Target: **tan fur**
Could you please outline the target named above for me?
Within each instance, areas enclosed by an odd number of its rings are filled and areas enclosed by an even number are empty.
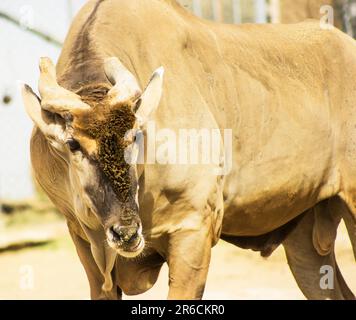
[[[36,131],[33,140],[42,145],[32,150],[32,159],[39,183],[64,212],[69,211],[72,231],[91,243],[92,255],[85,259],[88,252],[87,247],[79,241],[74,240],[83,260],[92,286],[92,298],[111,297],[116,284],[128,294],[143,292],[153,285],[162,261],[153,264],[149,262],[153,255],[159,254],[168,263],[170,270],[170,285],[169,298],[180,299],[201,298],[209,266],[211,246],[215,244],[221,232],[226,236],[260,236],[279,228],[324,200],[341,195],[348,204],[352,214],[356,217],[355,121],[356,48],[355,41],[338,31],[321,30],[317,21],[294,25],[247,25],[237,26],[218,24],[196,18],[188,13],[173,0],[90,0],[76,18],[67,37],[57,68],[59,83],[73,92],[88,84],[106,83],[103,65],[104,58],[115,56],[136,76],[142,88],[147,81],[151,71],[163,64],[166,70],[163,99],[154,117],[157,128],[169,128],[178,132],[178,128],[216,128],[233,130],[233,168],[229,175],[224,178],[213,175],[214,165],[195,166],[155,165],[146,166],[140,180],[140,215],[148,244],[145,256],[132,268],[140,277],[122,275],[116,278],[111,292],[106,285],[103,292],[98,286],[110,273],[112,258],[103,243],[103,231],[89,211],[77,221],[71,200],[73,190],[66,189],[68,172],[60,166],[61,160],[42,139],[40,132]],[[296,246],[302,227],[288,237],[286,246],[295,274],[304,269],[296,262],[302,256],[306,264],[314,262],[317,267],[321,258],[314,252],[305,252]],[[309,298],[324,297],[320,290],[309,286],[304,292]],[[124,260],[117,259],[116,272],[129,268]],[[310,237],[305,239],[306,250],[312,250]],[[89,267],[94,259],[101,274]],[[351,296],[342,294],[332,296],[338,298]],[[323,232],[317,232],[318,240]]]

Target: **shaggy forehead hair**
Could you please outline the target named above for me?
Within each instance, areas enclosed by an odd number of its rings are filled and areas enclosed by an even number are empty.
[[[125,148],[129,145],[125,142],[124,137],[128,130],[132,129],[136,120],[133,111],[133,107],[132,103],[124,103],[112,106],[109,103],[107,94],[110,88],[107,84],[93,86],[89,85],[84,87],[77,92],[81,97],[84,102],[91,106],[91,110],[83,113],[75,117],[73,124],[74,131],[96,141],[97,148],[96,159],[101,169],[112,185],[115,192],[121,201],[126,202],[132,196],[130,178],[130,165],[126,163],[124,156]]]

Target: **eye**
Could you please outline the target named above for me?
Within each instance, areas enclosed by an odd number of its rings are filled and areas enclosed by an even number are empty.
[[[70,139],[67,141],[67,145],[68,145],[70,150],[73,152],[80,150],[80,146],[79,142],[74,139]]]
[[[143,132],[141,130],[137,130],[134,135],[133,140],[134,143],[138,141],[142,141],[143,139]]]

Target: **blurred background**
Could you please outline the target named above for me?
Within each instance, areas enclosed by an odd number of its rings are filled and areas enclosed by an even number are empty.
[[[55,5],[53,1],[39,0],[1,0],[0,7],[0,214],[0,299],[89,299],[89,289],[84,271],[80,263],[66,228],[65,221],[37,187],[32,178],[29,154],[29,146],[32,124],[24,111],[19,90],[19,81],[26,82],[36,89],[39,74],[38,69],[39,56],[48,56],[56,61],[73,17],[87,0],[56,0]],[[258,254],[238,249],[221,241],[214,250],[205,296],[206,299],[303,299],[288,269],[283,250],[279,248],[269,260],[262,259]],[[199,16],[216,21],[230,23],[295,23],[309,18],[320,19],[326,11],[320,11],[323,6],[328,5],[334,9],[334,25],[352,36],[356,36],[356,0],[178,0],[184,7]],[[341,226],[337,243],[338,259],[347,281],[356,293],[356,280],[354,274],[355,265],[345,228]],[[163,268],[157,285],[149,292],[136,298],[144,299],[164,299],[167,293],[168,284],[167,269]]]

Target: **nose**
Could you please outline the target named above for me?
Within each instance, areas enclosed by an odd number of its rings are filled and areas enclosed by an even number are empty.
[[[110,230],[113,236],[115,241],[121,241],[126,243],[130,243],[137,239],[138,235],[139,226],[138,223],[134,223],[128,226],[126,225],[117,225],[117,224],[111,227]]]

